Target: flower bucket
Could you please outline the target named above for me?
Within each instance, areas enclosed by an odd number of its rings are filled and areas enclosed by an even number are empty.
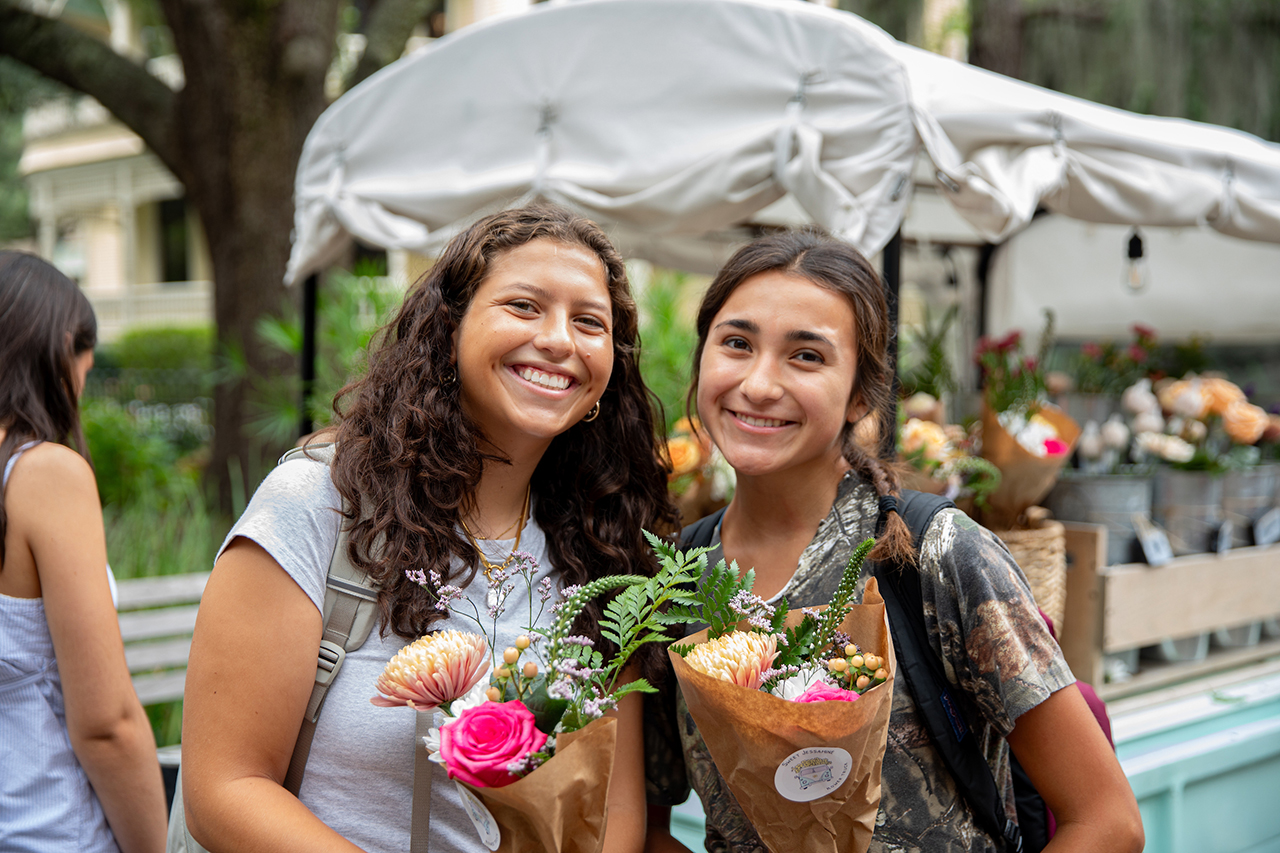
[[[1222,508],[1223,518],[1233,523],[1232,548],[1243,547],[1253,544],[1252,531],[1253,524],[1276,503],[1277,482],[1280,478],[1280,465],[1259,465],[1249,468],[1230,471],[1222,476]]]
[[[1063,629],[1066,599],[1066,570],[1065,529],[1058,521],[1042,521],[1040,526],[1027,529],[993,530],[994,534],[1003,541],[1027,578],[1038,607],[1053,620],[1055,628],[1060,634]]]
[[[1064,472],[1043,504],[1060,520],[1100,524],[1107,528],[1107,564],[1112,565],[1144,561],[1133,520],[1135,514],[1149,516],[1152,508],[1152,476],[1136,474],[1081,475]]]
[[[1086,394],[1075,392],[1069,392],[1059,396],[1055,402],[1078,424],[1082,425],[1091,420],[1100,425],[1106,422],[1111,414],[1121,411],[1119,397],[1105,394]]]
[[[1222,505],[1223,475],[1206,472],[1162,469],[1155,474],[1152,503],[1152,517],[1166,532],[1174,554],[1179,556],[1215,550],[1217,536],[1223,521]]]

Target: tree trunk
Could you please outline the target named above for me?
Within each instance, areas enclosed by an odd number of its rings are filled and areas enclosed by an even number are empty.
[[[209,476],[216,484],[220,507],[227,511],[253,487],[282,448],[268,446],[251,433],[252,379],[296,371],[296,364],[264,347],[255,330],[261,317],[280,314],[288,297],[283,284],[293,222],[293,182],[304,139],[325,106],[324,83],[336,35],[337,0],[289,0],[253,11],[233,11],[234,5],[164,0],[163,7],[184,65],[186,82],[177,103],[179,146],[183,154],[177,173],[205,227],[214,272],[219,380],[215,392],[215,428]]]
[[[971,34],[969,53],[969,63],[1014,78],[1021,78],[1024,16],[1023,0],[970,0]]]

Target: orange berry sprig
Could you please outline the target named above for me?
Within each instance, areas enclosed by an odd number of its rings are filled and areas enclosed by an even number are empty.
[[[888,677],[887,663],[883,657],[861,652],[855,644],[847,644],[844,648],[844,656],[833,658],[827,661],[827,668],[840,686],[860,694],[866,690],[884,682]]]

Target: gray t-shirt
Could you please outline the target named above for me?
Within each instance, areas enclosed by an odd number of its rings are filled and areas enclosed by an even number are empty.
[[[416,712],[408,708],[380,708],[369,703],[385,665],[408,641],[390,633],[383,639],[376,628],[361,648],[347,654],[342,670],[329,692],[317,726],[299,798],[315,814],[338,833],[368,852],[409,850]],[[298,457],[279,466],[267,476],[219,550],[219,555],[237,535],[262,545],[322,612],[328,564],[338,538],[341,500],[324,463]],[[440,767],[435,769],[431,808],[430,853],[485,850],[470,820],[464,814],[455,785]],[[517,586],[497,624],[498,654],[524,632],[530,618],[522,581],[515,579]],[[521,537],[520,549],[536,558],[540,567],[534,586],[551,572],[544,534],[531,517]],[[466,592],[483,619],[486,612],[486,583],[481,572]],[[513,540],[480,541],[487,558],[496,563],[505,558],[514,544]],[[455,614],[433,627],[478,632],[476,624]],[[549,627],[552,600],[537,623]],[[532,613],[537,617],[540,604],[535,590]],[[463,600],[453,605],[470,613]]]

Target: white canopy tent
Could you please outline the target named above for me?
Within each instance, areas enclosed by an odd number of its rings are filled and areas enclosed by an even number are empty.
[[[432,254],[460,229],[483,213],[539,196],[571,206],[607,226],[626,254],[693,271],[711,272],[756,223],[807,218],[874,254],[897,232],[910,198],[912,166],[921,148],[930,156],[947,201],[984,238],[999,243],[1027,225],[1038,207],[1090,222],[1211,228],[1236,237],[1280,244],[1280,147],[1237,131],[1181,120],[1141,116],[1061,95],[900,44],[856,16],[790,0],[583,0],[538,6],[526,13],[469,27],[380,72],[335,102],[318,120],[305,145],[297,174],[295,240],[287,277],[292,282],[326,266],[355,238],[376,246]]]

